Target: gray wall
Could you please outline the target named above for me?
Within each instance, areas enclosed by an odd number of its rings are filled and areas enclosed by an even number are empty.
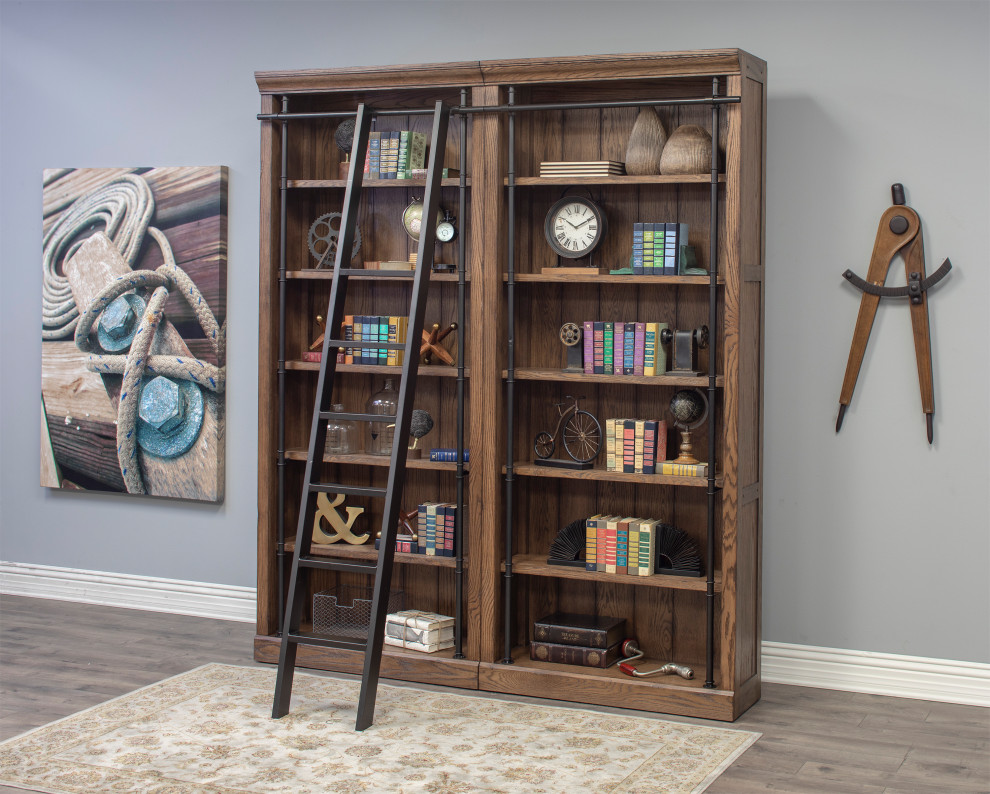
[[[990,661],[988,390],[988,3],[633,3],[2,2],[0,282],[0,518],[3,560],[249,586],[255,576],[258,169],[258,107],[253,70],[739,46],[768,61],[764,635],[767,640],[973,661]],[[41,170],[48,166],[229,165],[230,169],[227,500],[221,507],[45,490],[38,486],[39,297],[41,278]],[[956,269],[931,302],[937,408],[934,447],[926,444],[906,306],[881,306],[856,396],[840,436],[833,432],[838,394],[858,304],[857,295],[839,276],[848,266],[865,275],[878,219],[897,180],[922,217],[929,269],[950,255]]]

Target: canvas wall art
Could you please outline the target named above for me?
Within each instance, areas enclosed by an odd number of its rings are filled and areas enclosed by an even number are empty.
[[[224,494],[227,199],[227,170],[224,166],[102,169],[52,169],[44,171],[41,439],[41,485],[56,488],[107,491],[221,503]]]

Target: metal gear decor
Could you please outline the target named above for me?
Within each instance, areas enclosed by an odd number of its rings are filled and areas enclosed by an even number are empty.
[[[332,265],[336,257],[337,245],[340,229],[341,213],[333,212],[322,215],[314,221],[310,228],[308,238],[308,246],[311,253],[317,261],[316,269],[320,269],[328,264]],[[351,259],[360,252],[362,241],[359,227],[355,226],[355,236],[352,248]]]

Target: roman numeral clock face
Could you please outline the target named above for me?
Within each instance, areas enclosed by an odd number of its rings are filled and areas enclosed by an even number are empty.
[[[566,197],[556,203],[550,208],[545,223],[545,236],[552,249],[561,257],[572,259],[587,256],[599,245],[604,235],[606,227],[605,217],[600,207],[586,198]]]

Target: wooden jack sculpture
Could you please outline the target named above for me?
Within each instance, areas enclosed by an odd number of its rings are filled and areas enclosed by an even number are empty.
[[[422,344],[420,350],[423,364],[431,364],[434,356],[445,364],[451,365],[454,361],[453,356],[444,348],[440,344],[447,335],[457,329],[457,323],[452,323],[445,329],[441,331],[439,323],[434,323],[429,333],[424,329],[422,333]]]
[[[934,397],[927,299],[927,291],[945,277],[951,268],[949,258],[945,260],[935,273],[926,277],[924,251],[920,218],[916,212],[905,204],[903,184],[897,183],[892,186],[893,205],[882,214],[866,281],[847,269],[842,276],[863,292],[841,392],[836,432],[840,429],[846,407],[850,404],[880,299],[884,297],[910,297],[910,308],[923,411],[926,416],[927,435],[930,445],[933,440]],[[883,287],[891,263],[898,252],[903,257],[908,282],[906,287]]]

